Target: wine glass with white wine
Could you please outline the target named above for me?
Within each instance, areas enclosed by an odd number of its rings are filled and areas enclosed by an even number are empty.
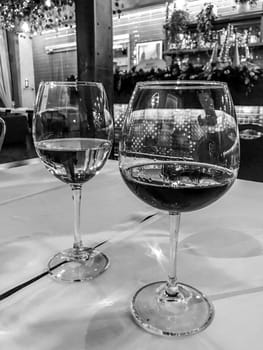
[[[36,99],[36,104],[33,122],[33,138],[37,154],[49,172],[61,181],[69,185],[73,193],[74,211],[74,242],[73,247],[60,252],[50,259],[48,265],[49,273],[56,279],[73,282],[89,280],[99,275],[108,267],[109,263],[107,256],[97,250],[83,245],[80,230],[80,213],[82,185],[94,177],[103,167],[111,151],[113,140],[113,120],[109,110],[108,100],[102,84],[94,82],[57,82],[49,81],[40,83]]]

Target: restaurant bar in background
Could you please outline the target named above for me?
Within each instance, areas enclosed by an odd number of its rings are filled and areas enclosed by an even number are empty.
[[[126,107],[136,82],[150,80],[214,80],[227,82],[236,107],[241,131],[241,140],[254,140],[261,136],[262,120],[263,60],[263,21],[262,0],[214,0],[210,2],[182,0],[173,1],[155,0],[94,0],[90,1],[80,0],[47,0],[39,1],[27,0],[23,2],[15,0],[10,4],[7,0],[0,3],[0,42],[1,48],[0,113],[5,118],[10,115],[23,115],[25,120],[19,119],[20,126],[15,125],[15,119],[8,120],[9,125],[4,146],[22,143],[28,147],[23,157],[35,155],[30,145],[30,138],[32,114],[37,89],[41,81],[59,81],[76,79],[101,81],[105,86],[115,121],[115,157],[118,157],[118,142]],[[3,157],[3,162],[9,158]]]
[[[43,1],[41,7],[36,9],[37,1],[28,1],[23,2],[13,1],[10,7],[4,0],[0,6],[1,36],[2,46],[9,50],[1,50],[5,89],[1,89],[1,103],[3,107],[23,107],[32,108],[36,90],[41,80],[63,80],[83,74],[84,70],[111,65],[114,72],[114,102],[127,101],[136,80],[149,79],[213,79],[226,81],[232,84],[231,90],[236,104],[260,105],[261,102],[254,85],[261,86],[261,73],[263,53],[262,36],[262,0],[243,1],[223,1],[215,0],[210,2],[181,0],[173,1],[148,0],[140,1],[122,0],[109,2],[75,0],[53,1]],[[104,72],[98,79],[103,81],[108,74]],[[86,47],[86,63],[82,53]],[[91,21],[83,21],[88,15]],[[107,46],[107,54],[102,50]],[[100,41],[100,34],[105,40]]]

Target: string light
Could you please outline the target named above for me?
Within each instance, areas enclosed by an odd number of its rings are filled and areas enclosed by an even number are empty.
[[[32,34],[35,33],[40,33],[45,30],[56,29],[63,27],[72,27],[75,23],[75,0],[23,0],[25,1],[17,0],[2,0],[0,3],[0,28],[10,31],[21,32],[26,31]],[[112,7],[113,14],[116,14],[120,17],[124,6],[120,0],[113,0]],[[28,27],[24,22],[28,23]]]
[[[29,33],[30,31],[30,27],[28,23],[29,22],[23,22],[23,25],[22,23],[21,28],[24,33]]]
[[[52,29],[64,26],[72,26],[75,22],[75,5],[73,0],[26,0],[22,1],[16,0],[8,1],[10,0],[3,0],[0,4],[0,27],[10,31],[21,32],[25,31],[32,33],[40,33],[44,30]]]

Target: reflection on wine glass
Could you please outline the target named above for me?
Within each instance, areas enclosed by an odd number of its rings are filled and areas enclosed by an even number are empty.
[[[239,165],[239,137],[234,106],[226,84],[215,82],[165,81],[167,82],[155,82],[137,83],[128,107],[120,143],[119,165],[121,174],[125,182],[132,192],[149,205],[169,213],[170,221],[170,264],[167,282],[154,282],[141,288],[135,295],[132,301],[131,311],[136,322],[147,331],[157,334],[173,336],[190,335],[201,331],[207,327],[213,319],[214,309],[207,297],[195,288],[178,281],[176,274],[176,254],[181,212],[186,212],[201,209],[217,200],[231,187],[237,176]]]
[[[57,254],[50,260],[48,266],[50,274],[57,279],[67,281],[84,281],[96,277],[108,267],[109,262],[107,257],[98,251],[83,245],[80,232],[80,210],[82,185],[96,175],[104,165],[110,153],[113,141],[113,121],[109,109],[107,98],[102,84],[91,82],[42,82],[39,87],[36,102],[35,114],[33,120],[33,137],[36,150],[39,157],[51,174],[60,180],[70,185],[73,194],[74,208],[74,243],[73,247]]]

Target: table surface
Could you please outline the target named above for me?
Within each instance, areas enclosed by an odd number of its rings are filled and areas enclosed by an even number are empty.
[[[157,211],[142,202],[130,192],[120,177],[117,161],[110,160],[96,177],[83,186],[81,227],[85,244],[92,246],[107,240],[100,248],[109,257],[111,265],[107,271],[92,281],[81,283],[60,283],[46,275],[7,297],[4,293],[44,272],[49,258],[58,251],[72,245],[73,207],[69,186],[63,184],[45,170],[42,164],[36,160],[30,164],[14,168],[0,167],[0,210],[1,224],[0,247],[0,295],[0,349],[56,350],[112,349],[116,350],[145,349],[246,350],[250,347],[254,350],[261,350],[263,342],[263,224],[262,205],[263,183],[237,180],[229,192],[218,201],[204,209],[182,215],[178,255],[178,276],[181,281],[193,285],[209,296],[215,307],[215,317],[212,323],[205,331],[193,336],[182,338],[169,338],[152,335],[139,328],[133,321],[129,309],[130,301],[136,290],[148,282],[166,279],[168,260],[168,215]],[[141,222],[152,215],[148,220]]]

